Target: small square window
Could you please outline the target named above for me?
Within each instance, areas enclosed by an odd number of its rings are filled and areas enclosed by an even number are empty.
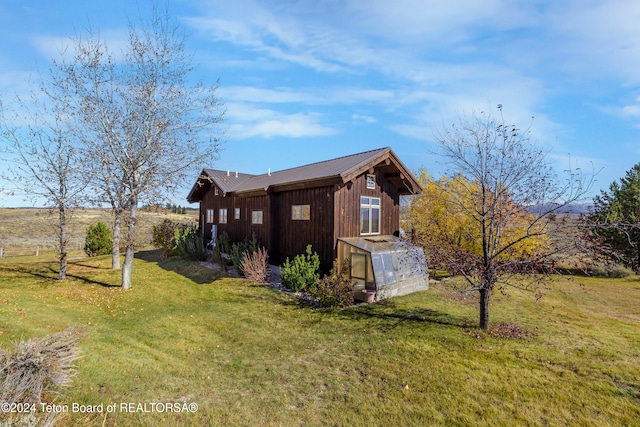
[[[310,205],[292,205],[292,220],[310,220]]]
[[[240,219],[240,208],[235,208],[234,211],[234,219],[236,220]]]
[[[263,224],[263,212],[261,211],[252,211],[252,224]]]
[[[375,189],[376,187],[376,176],[372,174],[367,174],[366,177],[366,188],[369,189]]]

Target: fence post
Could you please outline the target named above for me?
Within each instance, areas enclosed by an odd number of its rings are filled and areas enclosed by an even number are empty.
[[[39,256],[39,246],[36,247],[36,252],[35,256]]]
[[[0,247],[0,258],[4,257],[3,256],[3,247]]]

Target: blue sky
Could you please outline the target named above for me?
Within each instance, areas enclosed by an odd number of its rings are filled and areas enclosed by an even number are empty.
[[[170,13],[188,32],[187,50],[193,53],[197,77],[211,83],[220,78],[219,94],[226,106],[226,142],[219,161],[202,166],[259,174],[390,145],[410,169],[426,168],[436,177],[443,169],[434,153],[434,131],[455,121],[460,114],[493,109],[502,103],[507,120],[526,128],[534,116],[532,131],[534,139],[547,148],[559,172],[569,166],[600,170],[596,190],[618,179],[640,159],[640,3],[633,0],[451,0],[445,1],[417,0],[234,1],[176,0],[169,2]],[[151,2],[74,0],[58,1],[1,0],[0,5],[0,95],[5,96],[26,91],[25,77],[43,71],[69,39],[90,27],[100,31],[112,48],[125,41],[128,21],[149,12]],[[0,206],[29,205],[21,199],[3,197]],[[183,203],[188,188],[174,200]]]

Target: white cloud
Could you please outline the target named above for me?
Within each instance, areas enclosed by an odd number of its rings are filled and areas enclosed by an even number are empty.
[[[233,102],[248,102],[262,104],[275,104],[298,103],[310,105],[345,104],[370,103],[383,104],[387,105],[402,101],[403,97],[399,93],[392,90],[385,90],[350,87],[300,88],[280,87],[272,89],[268,89],[249,86],[224,86],[219,89],[222,97]]]
[[[353,24],[361,30],[378,37],[412,45],[420,44],[425,45],[451,46],[475,37],[477,31],[491,28],[494,32],[523,26],[528,27],[536,24],[540,20],[534,7],[535,1],[522,1],[515,3],[508,0],[489,0],[481,2],[474,0],[427,1],[421,0],[402,0],[391,2],[384,0],[373,0],[365,2],[351,0],[349,7],[360,19],[352,19]]]
[[[273,4],[268,6],[248,0],[224,4],[225,8],[217,8],[215,4],[210,4],[207,8],[203,8],[204,16],[184,18],[184,22],[203,35],[213,38],[213,40],[231,43],[275,59],[293,63],[325,72],[332,72],[342,69],[340,64],[321,54],[323,48],[331,37],[331,30],[295,15],[296,8],[291,5]]]
[[[640,105],[627,105],[622,107],[622,115],[626,117],[640,117]]]
[[[306,138],[331,135],[336,134],[337,130],[322,124],[323,116],[317,113],[297,113],[289,114],[269,109],[255,107],[251,105],[239,103],[227,104],[227,117],[230,123],[228,133],[232,139],[245,139],[255,137],[260,137],[269,139],[278,137],[295,138]]]
[[[268,89],[246,86],[230,86],[226,87],[220,87],[220,94],[223,98],[231,100],[235,102],[270,103],[316,103],[320,101],[314,94],[300,90],[295,90],[291,88],[282,88]]]
[[[618,76],[640,83],[640,25],[640,4],[633,0],[605,0],[554,2],[539,0],[512,1],[508,0],[462,0],[448,1],[401,0],[392,2],[384,0],[361,1],[355,0],[321,2],[317,4],[303,3],[259,2],[244,0],[221,6],[213,2],[202,8],[205,15],[184,20],[192,27],[216,40],[237,45],[270,59],[299,65],[319,72],[378,73],[415,84],[438,85],[463,78],[471,72],[483,70],[478,67],[482,62],[518,71],[524,78],[560,72],[570,79],[573,73],[577,78],[608,78]]]
[[[31,76],[29,73],[16,71],[7,71],[0,73],[0,94],[5,101],[10,98],[13,98],[14,95],[18,95],[24,98],[28,97],[31,92],[32,88],[29,82]]]
[[[72,34],[64,36],[38,35],[31,37],[30,42],[36,51],[48,60],[59,60],[63,58],[66,60],[73,60],[75,46],[78,41],[86,40],[88,35],[85,31],[78,34]],[[107,48],[110,54],[117,59],[121,58],[123,53],[128,50],[129,43],[128,38],[128,30],[126,29],[109,29],[96,32],[94,36],[98,38]]]
[[[74,52],[70,51],[72,44],[69,37],[45,36],[35,36],[31,39],[31,43],[37,52],[38,51],[43,57],[47,58],[59,60],[63,54],[70,60]]]
[[[278,119],[268,120],[263,121],[252,124],[236,124],[229,126],[235,139],[245,139],[253,137],[258,137],[270,139],[279,137],[294,138],[306,138],[331,135],[335,133],[332,129],[316,123],[314,118],[304,114],[295,114],[291,115],[280,115]]]
[[[636,118],[640,117],[640,97],[635,98],[635,103],[622,106],[617,112],[621,116],[624,118]]]
[[[368,124],[375,123],[379,120],[371,116],[359,114],[353,114],[352,117],[352,121],[355,123],[366,123]]]
[[[626,102],[621,102],[621,105],[615,105],[611,103],[604,105],[595,105],[593,109],[609,116],[615,117],[634,123],[634,128],[640,129],[640,96]]]
[[[549,15],[551,19],[550,30],[557,39],[557,45],[552,47],[564,56],[561,65],[576,73],[577,78],[589,77],[593,76],[602,79],[620,77],[634,84],[640,83],[640,75],[637,70],[640,66],[640,4],[634,0],[597,0],[588,2],[574,1],[554,4],[554,13]]]

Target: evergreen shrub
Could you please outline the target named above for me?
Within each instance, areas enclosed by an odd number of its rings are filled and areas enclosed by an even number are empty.
[[[316,291],[319,278],[320,263],[318,254],[312,251],[312,245],[306,246],[306,255],[302,254],[296,255],[292,261],[287,258],[281,268],[281,281],[283,285],[294,292],[298,292],[305,291],[313,293]]]
[[[84,252],[90,257],[109,254],[111,253],[111,243],[112,241],[110,229],[102,222],[98,222],[98,223],[89,227],[87,231],[85,239]]]

